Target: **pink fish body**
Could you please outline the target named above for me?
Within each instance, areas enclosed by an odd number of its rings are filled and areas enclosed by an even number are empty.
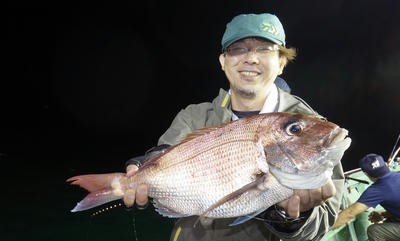
[[[127,188],[133,188],[142,183],[147,184],[156,209],[160,214],[170,217],[177,217],[199,215],[215,218],[237,217],[256,213],[292,195],[294,189],[316,188],[327,183],[331,176],[333,167],[339,162],[345,150],[349,147],[351,140],[347,137],[347,131],[330,122],[293,113],[271,113],[244,118],[218,126],[199,130],[190,135],[180,143],[162,151],[146,162],[135,175],[129,178],[121,173],[76,176],[67,180],[92,192],[71,211],[85,210],[122,197]]]

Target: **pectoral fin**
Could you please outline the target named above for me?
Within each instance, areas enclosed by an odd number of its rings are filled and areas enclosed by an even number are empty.
[[[264,175],[259,176],[256,180],[252,182],[247,184],[241,188],[229,194],[222,198],[214,204],[211,206],[201,214],[194,224],[194,226],[196,226],[200,219],[201,218],[202,218],[208,213],[214,209],[224,204],[225,203],[235,199],[239,197],[243,194],[250,190],[257,188],[258,188],[259,185],[263,183],[266,177],[265,173]]]
[[[243,223],[253,218],[264,211],[266,209],[263,209],[259,210],[253,213],[243,216],[239,217],[231,224],[228,226],[235,226]]]

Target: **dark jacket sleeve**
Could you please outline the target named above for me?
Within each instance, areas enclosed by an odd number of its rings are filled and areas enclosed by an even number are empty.
[[[148,159],[160,151],[170,146],[171,145],[163,144],[161,145],[160,145],[153,147],[147,151],[146,151],[145,155],[134,157],[129,159],[125,164],[125,168],[129,165],[135,165],[139,167],[145,163]]]

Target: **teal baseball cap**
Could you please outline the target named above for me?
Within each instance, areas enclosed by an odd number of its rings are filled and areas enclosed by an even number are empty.
[[[238,40],[248,37],[259,37],[267,39],[281,46],[285,46],[285,33],[282,25],[278,17],[272,14],[266,13],[261,14],[241,14],[233,18],[232,21],[227,24],[226,29],[221,42],[222,46],[222,51],[225,51],[227,47]]]

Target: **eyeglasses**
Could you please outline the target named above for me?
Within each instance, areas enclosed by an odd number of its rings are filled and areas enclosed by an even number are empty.
[[[254,52],[254,53],[259,55],[260,56],[266,55],[279,50],[279,47],[276,45],[268,46],[259,46],[255,48],[251,49],[248,48],[244,46],[232,46],[228,48],[227,47],[226,53],[230,56],[240,57],[244,56],[250,52]]]

